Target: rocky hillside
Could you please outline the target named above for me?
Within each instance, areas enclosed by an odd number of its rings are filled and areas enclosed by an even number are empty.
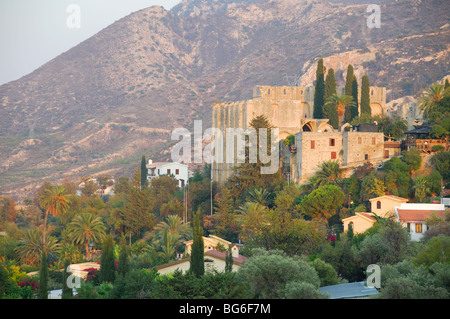
[[[63,178],[76,179],[83,176],[106,172],[117,176],[129,175],[138,167],[141,154],[157,160],[168,158],[171,132],[176,127],[190,128],[194,119],[204,119],[204,129],[211,121],[210,105],[215,100],[233,100],[249,98],[254,85],[290,85],[310,82],[316,59],[324,56],[329,67],[334,66],[340,77],[348,62],[353,63],[359,74],[368,73],[371,84],[388,87],[390,99],[417,94],[419,90],[449,73],[449,2],[433,0],[381,1],[381,29],[369,29],[366,24],[367,4],[360,1],[256,0],[251,1],[233,0],[184,0],[170,11],[157,6],[138,11],[120,20],[21,79],[0,86],[0,195],[9,195],[19,198],[31,196],[35,189],[45,181],[55,181]]]

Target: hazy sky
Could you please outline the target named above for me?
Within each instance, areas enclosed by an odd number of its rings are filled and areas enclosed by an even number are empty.
[[[162,5],[168,10],[182,0],[0,0],[0,85],[17,79],[31,72],[60,54],[66,51],[128,14],[153,5]],[[79,28],[75,27],[79,21]]]

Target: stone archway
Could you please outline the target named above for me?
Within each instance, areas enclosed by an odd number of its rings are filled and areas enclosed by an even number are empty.
[[[334,132],[335,130],[331,125],[326,122],[322,122],[319,126],[317,130],[317,131],[324,132]]]
[[[383,109],[381,105],[382,104],[376,103],[372,103],[370,104],[371,110],[371,115],[374,116],[378,115],[383,116]]]
[[[288,132],[284,131],[280,133],[279,134],[279,138],[280,142],[281,140],[285,140],[289,135],[292,135]]]
[[[343,132],[345,131],[345,128],[350,127],[351,129],[352,125],[350,123],[346,123],[344,124],[340,127],[340,131]]]
[[[313,130],[313,129],[310,122],[307,123],[302,126],[302,132],[312,132]]]

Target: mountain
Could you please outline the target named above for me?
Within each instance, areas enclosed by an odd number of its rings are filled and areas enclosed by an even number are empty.
[[[118,176],[130,176],[139,165],[142,154],[155,160],[169,159],[170,152],[172,130],[179,127],[192,128],[193,119],[203,119],[203,129],[211,124],[211,103],[216,100],[240,100],[249,98],[255,85],[289,85],[310,83],[317,58],[324,57],[328,66],[335,65],[338,82],[342,80],[347,61],[351,61],[360,74],[367,73],[372,85],[387,86],[389,99],[418,94],[420,90],[449,73],[449,2],[433,0],[406,0],[378,2],[381,10],[381,28],[367,28],[367,2],[326,0],[317,1],[289,0],[184,0],[170,11],[155,6],[130,14],[21,79],[0,86],[0,194],[20,198],[29,197],[43,182],[106,173]]]

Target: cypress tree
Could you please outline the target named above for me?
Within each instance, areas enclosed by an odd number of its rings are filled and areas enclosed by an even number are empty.
[[[233,266],[233,260],[232,253],[231,248],[232,250],[232,245],[230,245],[227,251],[227,253],[225,261],[226,263],[225,268],[225,272],[232,272]]]
[[[194,274],[197,277],[201,277],[204,273],[205,270],[204,265],[204,250],[203,233],[203,229],[201,225],[201,221],[202,215],[200,208],[199,208],[193,217],[193,241],[190,260],[190,272]]]
[[[38,298],[41,299],[48,299],[48,280],[49,276],[48,271],[47,256],[45,251],[42,252],[41,261],[41,265],[39,273],[39,287]]]
[[[118,276],[126,276],[130,269],[129,249],[127,245],[123,244],[120,248],[119,258],[117,270]]]
[[[349,223],[347,233],[347,237],[350,243],[351,242],[352,242],[354,235],[353,227],[353,223]]]
[[[102,246],[102,251],[100,261],[100,265],[99,276],[100,282],[106,282],[113,283],[115,278],[115,270],[114,247],[114,241],[111,235],[108,235],[105,239]]]
[[[314,107],[313,116],[315,119],[319,119],[323,118],[323,109],[324,103],[325,91],[324,72],[323,59],[318,60],[318,64],[316,72],[316,80],[314,96]]]
[[[333,128],[338,129],[340,124],[339,121],[339,116],[336,108],[334,105],[326,103],[324,106],[324,112],[323,110],[324,115],[323,117],[330,120],[328,122]]]
[[[351,118],[350,122],[352,120],[359,115],[358,105],[359,107],[358,100],[358,85],[356,77],[355,77],[352,83],[352,92],[353,102],[351,106]]]
[[[347,95],[352,96],[352,85],[354,78],[355,80],[354,69],[353,67],[350,63],[347,68],[346,81],[345,86],[345,90],[344,94]]]
[[[69,272],[68,274],[67,269],[70,265],[70,260],[66,258],[64,261],[64,268],[62,274],[62,286],[63,284],[62,291],[62,299],[71,299],[73,296],[73,291],[72,289],[68,287],[67,282],[68,276],[69,278]]]
[[[361,92],[361,102],[360,106],[361,110],[361,115],[366,115],[364,114],[371,116],[370,97],[370,87],[369,80],[367,75],[366,75],[362,77]]]
[[[147,173],[146,160],[145,155],[142,155],[141,161],[140,174],[140,178],[141,188],[142,188],[146,185],[147,181]]]
[[[358,105],[358,98],[353,95],[353,85],[355,80],[356,82],[356,78],[354,74],[354,69],[353,67],[350,63],[347,68],[346,81],[345,83],[344,94],[353,97],[353,102],[356,102],[356,108]],[[344,118],[344,122],[346,123],[350,123],[353,118],[354,111],[353,106],[354,105],[349,105],[345,107]]]
[[[335,76],[334,69],[330,68],[328,71],[325,82],[325,100],[332,95],[337,93],[336,90],[336,81]]]

